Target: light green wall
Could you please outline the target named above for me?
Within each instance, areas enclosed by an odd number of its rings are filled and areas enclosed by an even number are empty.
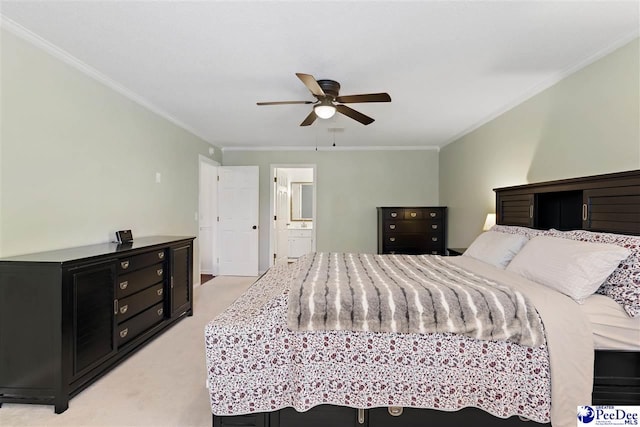
[[[440,203],[449,207],[449,246],[467,247],[480,232],[486,213],[495,211],[495,195],[492,188],[635,169],[640,168],[640,70],[639,43],[636,39],[615,52],[584,68],[460,139],[444,147],[440,153]]]
[[[137,236],[157,234],[198,235],[198,225],[194,217],[198,207],[198,154],[208,155],[209,144],[10,33],[1,30],[0,133],[0,256],[102,242],[111,239],[115,230],[130,227]],[[440,154],[434,151],[225,151],[223,165],[260,165],[260,269],[268,266],[269,182],[271,164],[316,164],[318,177],[317,250],[374,252],[376,248],[376,205],[445,205],[449,207],[449,246],[466,246],[479,233],[485,214],[494,210],[494,187],[640,168],[640,123],[639,44],[637,40],[569,77],[441,150]],[[162,184],[155,184],[155,172],[162,173]],[[216,150],[215,160],[221,161],[221,150]]]
[[[209,144],[9,32],[2,30],[1,46],[0,221],[0,255],[4,256],[114,240],[114,230],[132,228],[134,236],[167,234],[198,236],[198,225],[194,216],[198,209],[198,154],[208,155]],[[156,172],[161,172],[161,184],[155,182]]]
[[[260,174],[260,270],[266,269],[269,264],[270,191],[271,165],[298,164],[316,164],[317,184],[317,209],[316,234],[318,251],[358,252],[375,253],[377,249],[377,225],[376,207],[400,205],[417,206],[435,206],[438,202],[438,152],[430,150],[398,151],[356,151],[329,150],[321,151],[224,151],[223,164],[227,166],[259,165]]]

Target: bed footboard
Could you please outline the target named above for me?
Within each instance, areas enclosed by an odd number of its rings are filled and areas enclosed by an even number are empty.
[[[291,408],[287,408],[273,412],[234,416],[213,417],[213,427],[312,427],[423,427],[427,425],[444,425],[484,427],[548,427],[552,425],[525,421],[516,416],[505,419],[495,417],[484,411],[474,408],[465,408],[459,411],[450,412],[426,409],[403,408],[400,413],[391,414],[390,408],[377,408],[362,410],[352,408],[328,405],[322,405],[305,412],[298,412]]]

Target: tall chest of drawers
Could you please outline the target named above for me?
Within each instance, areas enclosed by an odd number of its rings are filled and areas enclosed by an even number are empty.
[[[444,255],[446,248],[446,207],[377,207],[378,221],[378,254],[435,254]]]
[[[17,256],[0,260],[0,403],[29,403],[52,404],[57,414],[67,410],[69,399],[179,320],[193,314],[193,237],[152,236],[140,238],[127,245],[108,243]]]

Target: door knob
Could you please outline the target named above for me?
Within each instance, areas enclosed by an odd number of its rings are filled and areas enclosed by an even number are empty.
[[[257,226],[255,225],[251,228],[255,230],[256,228],[257,230]]]

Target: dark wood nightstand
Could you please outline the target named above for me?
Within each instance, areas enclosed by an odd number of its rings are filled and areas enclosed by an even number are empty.
[[[463,254],[466,250],[468,248],[447,248],[448,255],[451,256],[459,256]]]

